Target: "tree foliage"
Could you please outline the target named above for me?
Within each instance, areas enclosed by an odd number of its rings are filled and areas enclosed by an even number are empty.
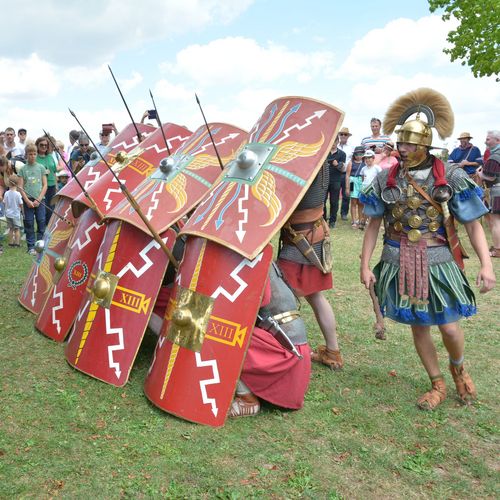
[[[469,65],[474,76],[479,77],[497,75],[497,82],[500,71],[500,54],[499,50],[500,34],[500,0],[429,0],[430,11],[434,12],[438,9],[445,9],[442,17],[443,21],[447,21],[453,16],[458,20],[459,24],[457,28],[449,32],[447,39],[451,44],[451,48],[445,48],[444,52],[450,56],[451,61],[460,60],[462,65]]]

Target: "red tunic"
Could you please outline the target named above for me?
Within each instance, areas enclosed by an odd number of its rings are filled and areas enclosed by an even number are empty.
[[[295,293],[299,296],[306,296],[319,291],[332,289],[333,285],[333,278],[332,273],[325,274],[313,265],[302,264],[283,259],[278,259],[278,264],[283,273],[285,281],[293,288]]]
[[[298,358],[279,344],[271,334],[255,326],[241,374],[241,379],[255,395],[264,400],[283,408],[298,409],[303,407],[304,397],[309,384],[311,369],[310,348],[308,344],[297,345],[297,349],[303,356],[302,360]]]

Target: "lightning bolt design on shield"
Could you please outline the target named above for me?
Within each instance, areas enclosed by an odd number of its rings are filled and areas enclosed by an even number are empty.
[[[80,250],[81,250],[90,243],[92,239],[90,235],[90,233],[93,229],[98,230],[101,226],[96,222],[95,222],[87,228],[84,233],[85,239],[82,243],[79,238],[73,242],[72,246],[71,247],[72,249],[76,247]]]
[[[121,189],[120,187],[114,188],[110,187],[106,192],[105,196],[104,196],[103,200],[106,204],[105,209],[106,212],[109,211],[114,202],[113,201],[109,196],[113,193],[121,193]],[[120,179],[120,182],[124,184],[126,183],[126,179]],[[117,179],[113,178],[111,182],[117,184]]]
[[[36,300],[35,298],[38,287],[37,279],[38,275],[39,267],[35,265],[36,269],[33,279],[33,283],[32,294],[31,303],[33,307],[34,305]]]
[[[108,346],[108,361],[109,367],[115,371],[115,375],[119,380],[121,375],[120,364],[114,360],[114,351],[124,350],[124,341],[123,328],[120,327],[116,328],[111,328],[110,314],[110,310],[106,308],[105,311],[105,325],[107,335],[118,335],[118,341],[116,344]]]
[[[123,277],[128,271],[132,272],[137,278],[141,277],[153,264],[153,261],[146,255],[153,249],[159,249],[160,245],[154,240],[152,240],[139,252],[139,256],[143,261],[144,263],[142,267],[138,268],[132,262],[128,262],[117,274],[119,278]],[[164,242],[168,241],[168,237],[164,239]]]
[[[327,109],[319,110],[308,117],[306,117],[304,123],[300,124],[296,123],[287,129],[283,131],[283,136],[273,142],[277,144],[290,137],[290,131],[296,129],[300,131],[307,127],[311,125],[313,119],[319,119],[323,116]],[[273,137],[277,136],[276,133]]]
[[[157,188],[153,193],[150,199],[151,201],[151,205],[148,210],[146,216],[150,221],[153,216],[153,213],[158,207],[160,201],[158,197],[161,193],[163,191],[164,187],[163,183],[159,182],[158,181],[158,186]]]
[[[85,182],[84,188],[87,190],[100,178],[101,174],[99,171],[94,170],[94,167],[87,167],[85,171],[86,177],[87,175],[87,179]]]
[[[207,366],[212,368],[213,376],[211,379],[204,379],[199,382],[202,399],[203,403],[211,405],[211,410],[214,416],[217,417],[218,409],[215,398],[209,398],[208,396],[206,387],[209,385],[220,384],[220,378],[216,359],[207,360],[203,361],[199,352],[195,352],[196,365],[198,368],[207,367]]]
[[[220,295],[222,295],[228,299],[229,301],[234,302],[245,289],[249,285],[239,275],[240,271],[245,267],[249,267],[253,269],[262,259],[263,254],[262,252],[258,255],[251,261],[245,258],[238,265],[230,274],[230,276],[237,284],[238,282],[238,287],[234,293],[232,294],[226,290],[223,286],[219,286],[213,293],[211,297],[215,299]]]
[[[221,210],[215,222],[215,225],[217,230],[223,225],[224,221],[223,217],[225,213],[238,197],[241,190],[241,184],[238,184],[235,192],[233,196],[232,197]]]
[[[241,244],[245,236],[246,232],[243,228],[244,224],[248,223],[248,209],[243,207],[243,202],[248,201],[249,197],[249,185],[245,183],[244,188],[244,195],[238,201],[238,211],[243,217],[239,219],[238,224],[238,230],[235,232]]]
[[[60,322],[57,318],[57,311],[63,309],[64,305],[63,294],[61,290],[61,292],[57,292],[57,287],[54,287],[53,292],[53,299],[56,300],[58,299],[58,304],[55,305],[52,309],[52,321],[56,326],[57,333],[60,334],[61,330],[61,326]]]

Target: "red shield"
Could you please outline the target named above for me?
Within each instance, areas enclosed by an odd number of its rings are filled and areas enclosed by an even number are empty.
[[[85,290],[100,245],[105,231],[105,225],[99,224],[99,219],[96,213],[88,209],[76,222],[77,223],[65,253],[64,258],[67,263],[57,282],[53,287],[38,317],[35,325],[42,333],[56,341],[63,341],[73,323]]]
[[[126,383],[145,331],[169,260],[158,243],[149,236],[131,225],[118,221],[112,221],[107,228],[92,273],[92,278],[85,294],[72,332],[65,350],[66,359],[75,368],[91,376],[113,385],[122,386]],[[106,299],[106,304],[96,299],[95,290],[97,279],[104,274],[114,279],[113,291]],[[168,247],[172,249],[176,235],[171,229],[161,236]]]
[[[110,144],[110,152],[103,157],[107,158],[111,155],[115,155],[120,151],[130,152],[138,145],[138,140],[135,129],[133,124],[129,124],[120,132]],[[102,175],[109,171],[102,160],[89,161],[84,168],[77,174],[79,180],[85,190],[88,190],[92,184],[96,182]],[[81,188],[72,177],[65,186],[59,191],[56,196],[66,197],[73,200],[79,196],[82,192]],[[153,133],[156,129],[155,127],[147,124],[136,124],[141,134],[147,137]]]
[[[161,130],[157,129],[132,150],[123,155],[123,150],[114,149],[107,156],[107,161],[130,192],[152,172],[156,170],[160,160],[167,155],[167,151]],[[98,181],[93,183],[88,189],[88,193],[94,200],[101,213],[106,214],[121,201],[128,205],[128,201],[123,194],[114,176],[101,160],[100,164],[105,170]],[[175,152],[191,134],[189,130],[183,127],[169,123],[163,125],[163,130],[171,151]],[[73,204],[73,210],[77,216],[81,211],[90,206],[88,198],[81,192]]]
[[[220,166],[209,135],[205,126],[201,126],[170,158],[171,162],[165,172],[158,168],[134,190],[133,194],[143,212],[157,231],[161,232],[192,210],[212,186],[221,173]],[[230,160],[248,139],[248,134],[244,131],[233,126],[221,123],[213,123],[209,125],[218,152],[223,164]],[[124,220],[147,232],[146,226],[129,203],[122,202],[109,212],[108,217]]]
[[[44,304],[53,285],[54,261],[58,258],[62,256],[69,240],[74,230],[74,225],[69,225],[54,214],[51,219],[44,234],[44,247],[42,252],[37,256],[30,272],[21,290],[19,297],[19,301],[23,307],[37,315],[39,314]],[[71,212],[71,206],[69,198],[60,198],[56,204],[54,211],[63,216],[69,221],[75,224],[75,221]]]
[[[343,112],[327,104],[311,99],[296,97],[280,98],[269,104],[261,117],[253,127],[247,144],[236,160],[228,164],[221,179],[199,205],[182,230],[181,234],[197,235],[217,242],[251,259],[259,253],[290,216],[314,179],[329,151],[343,120]]]
[[[254,325],[272,256],[272,248],[269,244],[252,262],[221,245],[199,238],[190,238],[187,242],[184,257],[180,266],[153,361],[145,383],[145,395],[157,406],[168,412],[188,420],[212,426],[223,426],[228,412]],[[192,332],[176,334],[178,327],[190,323],[182,314],[188,309],[194,318]],[[196,352],[180,345],[186,345],[192,333],[199,341]]]

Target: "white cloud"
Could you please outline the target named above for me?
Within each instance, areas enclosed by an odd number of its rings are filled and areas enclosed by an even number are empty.
[[[104,3],[100,0],[67,0],[62,6],[60,0],[46,0],[42,3],[37,0],[24,0],[16,4],[15,15],[17,22],[5,22],[2,28],[2,48],[4,53],[14,58],[24,58],[36,51],[42,59],[63,66],[72,66],[76,64],[90,66],[111,60],[116,52],[140,46],[149,41],[167,38],[175,34],[184,33],[210,25],[227,24],[237,17],[251,5],[254,0],[143,0],[139,2],[132,0],[108,0]],[[54,42],[56,36],[59,42]]]
[[[181,84],[175,84],[165,79],[161,79],[155,84],[154,89],[154,95],[156,100],[156,96],[164,100],[179,101],[185,101],[194,102],[194,91],[188,89]]]
[[[195,82],[199,86],[240,84],[240,85],[268,83],[284,78],[289,78],[304,82],[328,73],[332,71],[333,53],[329,51],[318,51],[309,53],[290,50],[286,47],[269,42],[265,45],[260,45],[254,39],[241,37],[227,37],[220,39],[214,40],[204,45],[194,44],[183,49],[176,55],[175,62],[166,62],[161,65],[162,71],[178,76],[186,76]]]
[[[82,66],[77,66],[66,68],[60,73],[63,80],[76,87],[88,89],[92,87],[97,87],[110,79],[109,71],[106,65],[103,64],[97,67],[89,68]]]
[[[40,59],[35,52],[25,59],[15,60],[7,58],[0,58],[0,74],[3,76],[0,79],[0,99],[4,99],[16,97],[23,99],[35,100],[54,96],[59,92],[60,84],[54,66]]]
[[[135,71],[133,71],[130,79],[120,79],[118,83],[119,83],[120,88],[124,93],[128,92],[139,85],[143,80],[143,78],[141,74]]]
[[[371,30],[363,37],[356,41],[346,60],[342,65],[337,77],[356,79],[362,74],[364,78],[376,78],[393,71],[421,64],[423,68],[448,64],[450,59],[441,51],[447,44],[446,39],[447,33],[457,25],[455,19],[444,23],[440,16],[433,15],[414,20],[401,18],[390,21],[383,28]]]

